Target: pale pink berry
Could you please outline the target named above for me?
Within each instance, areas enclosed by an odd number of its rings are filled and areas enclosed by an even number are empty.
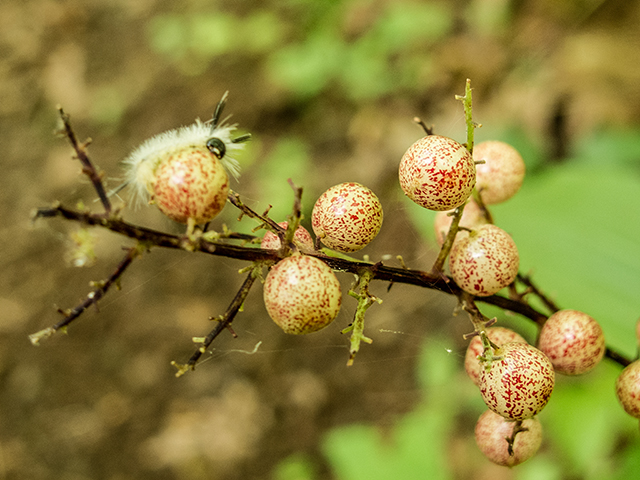
[[[190,218],[195,224],[206,223],[219,214],[226,203],[230,185],[228,176],[220,161],[205,146],[200,147],[187,147],[170,153],[164,161],[158,166],[151,187],[151,199],[163,213],[173,220],[182,223],[188,223]]]
[[[617,397],[626,412],[630,415],[636,418],[640,418],[640,360],[636,360],[625,368],[617,378],[615,387]]]
[[[539,338],[538,348],[545,353],[552,363],[556,372],[568,375],[579,375],[587,372],[594,368],[603,358],[606,346],[603,332],[599,324],[590,316],[582,312],[574,310],[562,310],[551,315],[542,327]]]
[[[314,257],[299,254],[295,254],[285,258],[272,267],[265,280],[264,287],[264,300],[267,311],[276,324],[282,328],[286,333],[295,334],[305,334],[317,331],[327,326],[334,320],[338,313],[341,305],[341,289],[339,281],[327,264]]]
[[[499,358],[492,361],[488,370],[486,365],[481,369],[479,383],[480,390],[483,400],[490,409],[501,416],[515,420],[523,420],[537,415],[546,405],[552,393],[555,381],[555,376],[552,364],[543,352],[528,344],[515,342],[505,344],[493,352],[495,356]]]
[[[464,364],[466,373],[476,386],[479,384],[480,371],[483,366],[478,357],[483,354],[484,349],[480,336],[473,336],[466,351]],[[493,327],[486,330],[487,337],[496,345],[500,346],[504,344],[512,342],[527,343],[523,337],[514,331],[510,329],[502,327]]]
[[[474,161],[485,161],[476,165],[476,187],[480,193],[483,202],[487,205],[500,203],[510,198],[517,193],[521,186],[525,175],[525,164],[519,152],[508,144],[500,141],[486,141],[475,145],[473,152]]]
[[[227,99],[226,93],[219,103],[211,121],[203,122],[196,120],[194,124],[165,132],[150,138],[133,151],[124,161],[126,183],[134,187],[134,195],[157,205],[162,212],[170,218],[180,223],[199,224],[208,222],[220,213],[226,202],[229,186],[228,173],[237,178],[239,174],[239,165],[234,155],[242,149],[247,136],[232,138],[232,134],[236,127],[218,121]]]
[[[405,153],[401,160],[399,170],[399,179],[402,190],[412,201],[425,208],[438,211],[449,210],[464,204],[471,194],[476,181],[476,168],[472,157],[464,146],[452,139],[436,135],[429,135],[414,143]]]
[[[459,226],[469,229],[474,229],[484,224],[488,223],[486,218],[481,208],[471,196],[469,200],[465,205]],[[452,222],[452,216],[450,215],[455,209],[437,212],[434,219],[434,229],[438,244],[442,245],[446,237]]]
[[[319,197],[314,206],[311,219],[314,232],[324,245],[334,250],[347,253],[362,249],[375,238],[380,230],[383,219],[383,212],[381,204],[375,193],[368,188],[360,184],[352,182],[346,182],[330,188]]]
[[[314,250],[314,242],[309,232],[303,226],[298,226],[293,239],[294,243],[302,247],[307,250]],[[280,237],[271,231],[267,231],[264,236],[261,242],[261,248],[266,249],[271,249],[278,250],[281,246]],[[279,226],[286,230],[289,222],[285,221],[277,223]]]
[[[450,253],[449,266],[451,275],[460,288],[473,295],[482,296],[492,295],[513,282],[517,275],[519,266],[519,254],[514,241],[505,231],[494,225],[488,224],[480,226],[466,235],[457,236]]]
[[[530,418],[523,421],[519,431],[515,435],[512,448],[512,456],[509,452],[508,438],[513,438],[514,429],[516,429],[516,421],[507,419],[487,409],[479,418],[475,428],[475,437],[476,443],[483,454],[492,462],[498,465],[512,467],[520,464],[532,457],[538,450],[542,442],[542,428],[538,418]]]

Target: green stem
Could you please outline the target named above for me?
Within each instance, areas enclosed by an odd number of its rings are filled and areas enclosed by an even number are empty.
[[[364,324],[365,314],[368,308],[375,303],[381,303],[381,300],[374,296],[370,295],[368,288],[369,283],[373,278],[373,273],[369,270],[365,270],[359,276],[358,287],[358,292],[352,290],[348,291],[350,295],[358,300],[358,304],[352,324],[340,333],[346,333],[351,332],[350,343],[350,354],[347,366],[353,365],[356,355],[359,350],[361,342],[372,344],[372,340],[364,335]]]
[[[442,274],[445,261],[449,254],[459,227],[460,220],[462,216],[464,208],[464,204],[455,209],[450,227],[444,242],[437,258],[431,270],[431,274]],[[477,125],[473,122],[472,113],[472,92],[470,79],[467,79],[465,89],[465,96],[456,95],[456,99],[461,100],[463,104],[466,127],[467,140],[466,147],[470,154],[472,154],[474,142],[474,130]]]

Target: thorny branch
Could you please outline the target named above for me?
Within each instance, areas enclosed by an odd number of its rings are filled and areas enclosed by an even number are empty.
[[[36,209],[33,219],[59,217],[85,225],[104,228],[136,240],[136,245],[128,249],[125,256],[112,275],[103,281],[95,283],[95,287],[79,305],[72,309],[64,311],[59,309],[65,318],[54,325],[30,336],[32,343],[37,344],[43,339],[66,327],[92,305],[96,306],[113,285],[118,286],[122,275],[136,257],[153,247],[162,247],[209,254],[253,262],[250,272],[225,313],[217,319],[218,325],[205,337],[196,341],[202,344],[185,365],[173,364],[178,367],[178,376],[194,368],[198,360],[223,329],[230,329],[231,323],[241,308],[250,288],[260,274],[262,266],[274,263],[288,254],[286,240],[290,242],[301,217],[301,198],[302,190],[289,181],[295,195],[293,214],[289,218],[289,228],[285,230],[268,217],[268,211],[261,215],[243,203],[237,193],[231,192],[227,198],[242,214],[260,221],[259,228],[265,228],[277,234],[284,241],[281,250],[267,250],[246,244],[254,238],[245,234],[204,232],[198,234],[175,235],[131,224],[123,220],[118,212],[114,213],[100,175],[87,156],[85,148],[88,143],[79,144],[69,122],[69,117],[59,108],[65,133],[83,166],[83,171],[91,181],[106,212],[101,214],[69,209],[57,203],[50,207]],[[524,292],[518,293],[515,284],[510,287],[510,298],[498,295],[483,297],[474,297],[463,292],[451,278],[442,273],[440,268],[432,268],[430,272],[408,269],[403,263],[401,268],[343,257],[329,256],[319,251],[303,252],[321,259],[334,270],[353,273],[366,280],[360,294],[369,304],[373,298],[366,293],[366,285],[372,280],[411,285],[440,291],[466,301],[466,309],[478,319],[482,318],[474,302],[483,302],[521,315],[542,326],[548,317],[529,305],[526,300],[526,295],[532,293],[542,300],[546,307],[553,312],[558,310],[557,306],[536,287],[528,276],[519,275],[517,281],[525,287]],[[606,356],[624,367],[632,361],[611,348],[606,348]],[[468,84],[467,93],[462,99],[471,98]],[[229,242],[241,240],[241,246]],[[473,139],[472,135],[468,141],[472,145]]]

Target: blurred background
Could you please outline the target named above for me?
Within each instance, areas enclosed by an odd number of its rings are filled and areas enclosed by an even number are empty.
[[[358,254],[375,260],[402,255],[408,268],[429,269],[436,253],[430,214],[401,195],[396,172],[403,152],[424,133],[411,119],[418,115],[438,133],[465,141],[462,106],[453,96],[464,93],[465,78],[473,79],[476,141],[497,139],[512,143],[524,156],[529,173],[520,194],[493,210],[498,225],[511,233],[520,249],[522,267],[562,307],[583,310],[601,322],[609,344],[630,357],[636,357],[635,325],[640,309],[640,3],[620,0],[475,0],[435,1],[345,0],[320,1],[5,0],[0,3],[0,208],[0,479],[272,479],[276,480],[437,479],[628,479],[640,476],[640,445],[637,421],[625,415],[615,398],[612,385],[621,368],[607,361],[583,378],[560,378],[550,403],[540,416],[546,436],[538,456],[513,470],[491,465],[478,451],[472,438],[475,422],[485,406],[462,370],[466,333],[473,328],[465,315],[454,316],[455,300],[445,295],[402,285],[373,284],[372,291],[385,301],[367,312],[366,333],[374,342],[363,346],[353,367],[346,368],[348,338],[339,333],[352,319],[356,302],[345,295],[341,314],[330,328],[302,338],[287,336],[267,317],[257,284],[233,326],[239,338],[223,333],[195,371],[177,379],[170,361],[185,362],[195,350],[191,339],[211,330],[208,318],[222,313],[242,282],[240,261],[183,252],[155,250],[134,262],[117,289],[61,334],[33,348],[27,336],[60,320],[55,307],[71,308],[84,299],[92,282],[110,276],[131,241],[103,231],[78,231],[78,226],[58,219],[29,222],[32,209],[59,201],[70,208],[81,202],[98,211],[95,195],[65,139],[55,136],[58,103],[65,107],[80,140],[91,136],[90,157],[103,170],[109,188],[122,179],[120,161],[147,137],[210,116],[224,92],[230,90],[227,111],[242,131],[254,134],[241,160],[243,175],[232,187],[258,212],[271,205],[273,219],[284,220],[294,200],[287,178],[304,187],[305,226],[316,197],[333,184],[355,180],[373,189],[382,201],[386,218],[379,238]],[[184,231],[150,207],[123,211],[130,222],[175,233]],[[535,329],[524,319],[482,306],[483,312],[535,342]],[[249,232],[255,225],[228,206],[212,227]],[[80,235],[94,247],[79,254],[73,243]],[[340,274],[345,293],[354,278]]]

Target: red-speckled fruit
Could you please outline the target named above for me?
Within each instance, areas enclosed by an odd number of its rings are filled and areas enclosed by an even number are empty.
[[[477,161],[484,160],[485,163],[476,164],[476,187],[480,192],[482,200],[486,205],[501,203],[516,194],[522,185],[525,174],[525,164],[518,151],[508,144],[498,141],[487,141],[475,145],[473,152],[473,158]]]
[[[189,218],[197,224],[205,223],[211,220],[220,213],[226,202],[229,189],[229,179],[220,161],[204,145],[200,147],[191,147],[183,148],[172,153],[163,163],[158,166],[152,186],[152,200],[165,215],[177,222],[188,223]]]
[[[341,305],[341,289],[339,281],[327,264],[314,257],[297,254],[285,258],[272,267],[268,274],[264,284],[264,300],[267,311],[276,324],[282,328],[286,333],[295,334],[305,334],[317,331],[327,326],[334,320],[338,313]]]
[[[471,197],[465,206],[463,212],[459,225],[468,229],[473,229],[488,223],[480,207],[472,197]],[[437,212],[434,219],[434,230],[436,235],[436,239],[439,245],[443,244],[452,222],[452,216],[450,215],[455,209]]]
[[[496,413],[506,418],[517,420],[522,420],[533,417],[545,407],[552,393],[555,381],[555,376],[552,364],[543,352],[528,344],[514,342],[505,344],[495,351],[494,355],[503,357],[493,361],[489,370],[482,368],[480,372],[479,386],[482,397],[487,406]]]
[[[477,357],[483,354],[483,346],[480,336],[473,336],[466,351],[464,364],[466,373],[476,386],[479,384],[479,377],[482,366]],[[503,327],[493,327],[486,330],[487,336],[495,345],[500,346],[504,344],[512,342],[527,343],[523,337],[514,331]]]
[[[458,235],[451,250],[449,260],[449,266],[451,274],[456,283],[465,291],[473,295],[482,296],[492,295],[513,282],[517,275],[519,266],[519,254],[514,241],[505,231],[494,225],[488,224],[480,226],[466,235]]]
[[[476,181],[476,168],[472,157],[464,146],[452,139],[436,135],[429,135],[415,142],[405,153],[401,160],[399,170],[399,179],[402,190],[409,198],[422,207],[432,210],[441,211],[453,209],[465,203],[472,191]]]
[[[590,316],[582,312],[574,310],[562,310],[550,316],[542,328],[540,334],[538,348],[545,353],[552,363],[556,372],[568,375],[577,375],[585,373],[594,368],[603,358],[606,346],[603,332],[599,324]]]
[[[616,394],[625,411],[630,415],[636,418],[640,418],[640,360],[636,360],[625,368],[618,377],[616,383]]]
[[[298,226],[293,239],[295,243],[309,250],[314,250],[314,244],[313,239],[308,231],[303,226]],[[280,248],[281,244],[280,239],[276,234],[270,231],[267,231],[264,236],[261,242],[261,248],[266,249],[272,249],[276,250]],[[286,230],[288,226],[288,221],[278,223],[279,226]]]
[[[542,428],[538,418],[531,418],[523,421],[521,426],[522,430],[516,433],[513,445],[513,455],[509,455],[508,443],[506,439],[512,437],[516,422],[505,418],[488,409],[480,417],[475,428],[475,437],[476,443],[483,454],[492,462],[498,465],[512,467],[520,464],[532,457],[538,450],[542,442]]]
[[[324,245],[332,249],[346,253],[360,250],[376,237],[381,227],[383,219],[383,210],[377,196],[368,188],[360,184],[352,182],[346,182],[330,188],[319,197],[314,206],[312,213],[312,227],[316,235]]]

